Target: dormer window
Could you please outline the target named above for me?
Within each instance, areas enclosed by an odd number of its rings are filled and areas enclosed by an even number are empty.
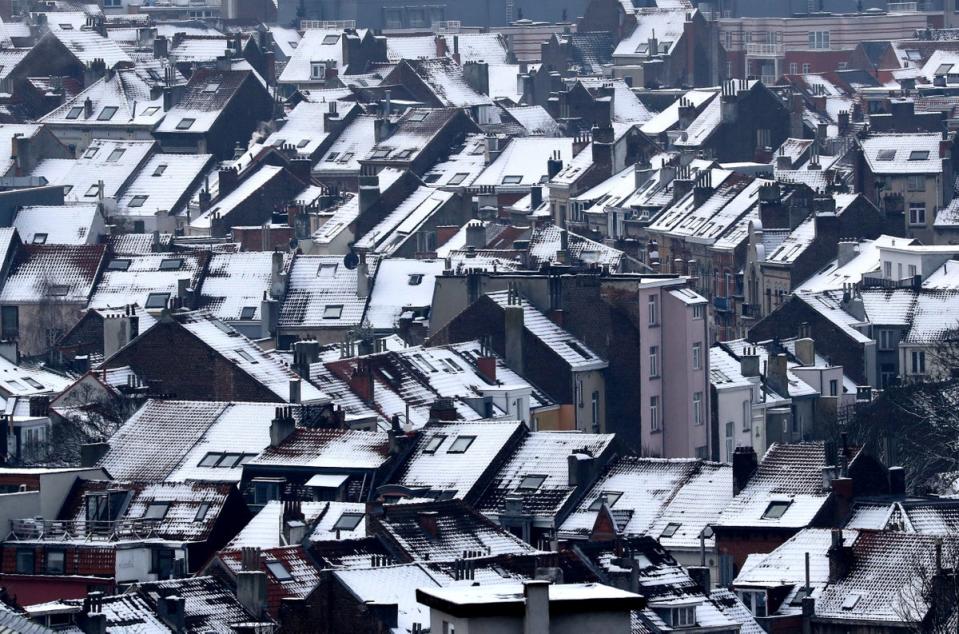
[[[310,63],[311,73],[311,79],[316,80],[324,80],[326,72],[326,64],[323,62],[317,62],[315,61]]]
[[[48,237],[48,233],[36,233],[33,237],[32,243],[34,244],[41,245],[46,243]]]
[[[669,625],[674,628],[694,627],[696,624],[696,605],[689,606],[680,606],[669,609]]]

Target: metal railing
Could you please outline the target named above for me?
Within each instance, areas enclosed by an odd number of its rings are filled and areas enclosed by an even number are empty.
[[[356,20],[300,20],[300,30],[317,29],[333,29],[337,30],[352,29],[356,28]]]
[[[9,539],[16,540],[62,540],[79,539],[91,541],[114,541],[120,539],[144,539],[156,536],[156,530],[160,520],[143,518],[112,521],[80,520],[49,520],[29,519],[11,519],[11,531]]]
[[[747,55],[754,56],[782,56],[784,53],[784,48],[781,42],[768,43],[759,43],[747,42],[744,46]]]

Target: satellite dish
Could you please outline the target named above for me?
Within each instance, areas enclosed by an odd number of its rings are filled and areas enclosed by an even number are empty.
[[[355,252],[351,250],[348,254],[345,255],[343,262],[344,266],[349,270],[353,270],[357,268],[359,262],[359,258]]]

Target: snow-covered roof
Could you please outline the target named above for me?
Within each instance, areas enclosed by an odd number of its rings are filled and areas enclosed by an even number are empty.
[[[155,254],[123,258],[113,258],[103,272],[89,303],[90,308],[102,308],[119,307],[136,304],[150,308],[158,307],[147,302],[151,295],[165,294],[168,299],[177,297],[179,280],[188,279],[190,288],[196,288],[205,264],[205,259],[193,254]]]
[[[60,185],[70,188],[65,190],[65,200],[73,202],[97,202],[100,194],[104,197],[116,198],[140,167],[148,158],[156,148],[156,142],[144,140],[128,140],[94,139],[87,148],[76,160],[68,159],[44,159],[39,162],[31,175],[45,177],[50,185]],[[103,181],[103,188],[101,193],[98,186],[99,181]]]
[[[188,37],[180,38],[169,50],[169,57],[172,63],[180,64],[205,63],[214,62],[219,58],[232,55],[232,40],[225,36],[220,37],[214,36],[204,36],[202,37]]]
[[[592,92],[602,87],[608,90],[611,89],[611,102],[610,113],[613,123],[644,124],[652,119],[653,115],[632,91],[623,79],[593,78],[578,78],[577,81]]]
[[[356,248],[388,256],[396,252],[420,227],[423,223],[428,221],[450,201],[455,194],[447,191],[434,189],[426,186],[419,186],[381,221],[356,241]]]
[[[211,229],[215,214],[225,215],[257,193],[264,186],[284,171],[284,167],[272,165],[262,165],[259,169],[242,180],[234,189],[211,205],[209,209],[191,220],[190,226],[199,229]]]
[[[546,109],[539,105],[525,106],[505,107],[506,112],[527,130],[528,134],[532,135],[551,136],[561,136],[561,129],[559,125],[550,115]]]
[[[658,50],[651,53],[655,55],[669,55],[684,33],[684,27],[689,9],[684,7],[679,8],[669,7],[648,7],[633,9],[636,17],[636,26],[630,34],[620,41],[613,53],[613,58],[650,57],[649,45],[650,39],[656,39],[658,46]]]
[[[198,179],[209,169],[213,162],[213,156],[209,154],[173,154],[157,153],[150,157],[124,190],[117,203],[118,211],[121,215],[129,216],[152,217],[162,210],[174,216],[186,207],[190,195],[197,185]]]
[[[278,79],[279,83],[309,83],[313,80],[311,62],[332,62],[335,68],[340,69],[343,65],[343,31],[335,29],[308,29],[304,33]]]
[[[106,68],[111,69],[120,64],[134,65],[132,59],[116,42],[102,36],[98,32],[91,30],[69,29],[51,29],[50,35],[60,40],[69,51],[87,66],[97,60],[102,60],[105,64]]]
[[[362,604],[389,604],[397,606],[396,632],[412,632],[414,623],[422,625],[428,624],[430,619],[430,609],[417,601],[417,590],[423,588],[435,588],[440,586],[440,582],[421,564],[414,563],[404,565],[380,567],[363,569],[359,568],[333,571],[333,576]]]
[[[345,267],[341,256],[297,256],[294,261],[289,275],[287,292],[282,304],[279,317],[279,327],[284,328],[339,327],[360,324],[366,301],[357,295],[357,270]]]
[[[443,107],[451,107],[466,108],[476,106],[489,105],[493,103],[489,96],[480,93],[467,82],[464,76],[462,67],[449,58],[438,58],[436,59],[408,59],[401,62],[397,70],[406,65],[427,85],[435,97]],[[393,71],[387,79],[393,76],[397,71]]]
[[[335,108],[340,118],[348,116],[351,109],[357,107],[355,103],[345,102],[317,102],[301,101],[286,115],[286,121],[279,130],[274,132],[264,141],[264,145],[277,147],[287,145],[292,146],[297,155],[304,157],[311,157],[329,136],[329,131],[325,129],[325,120],[324,115]]]
[[[556,152],[565,165],[573,158],[573,138],[522,137],[513,139],[502,152],[473,182],[473,187],[492,186],[501,191],[513,190],[527,192],[530,186],[541,183],[547,177],[547,162]]]
[[[938,133],[911,133],[909,134],[878,134],[870,136],[861,141],[864,156],[871,172],[878,174],[898,175],[903,174],[937,174],[942,172],[942,159],[940,155],[940,146],[942,142],[942,135]]]
[[[164,116],[163,100],[161,96],[154,97],[151,93],[151,86],[136,69],[120,69],[108,73],[71,99],[49,112],[40,119],[42,123],[60,126],[83,127],[116,127],[143,126],[152,129]],[[87,111],[87,100],[91,107]]]
[[[430,307],[432,303],[435,278],[442,274],[446,264],[441,260],[401,259],[388,258],[378,264],[365,314],[365,319],[373,329],[393,330],[403,312],[412,308],[423,308]]]
[[[260,455],[252,459],[249,463],[254,466],[275,466],[308,468],[316,470],[332,470],[340,472],[352,470],[376,470],[389,460],[389,439],[386,433],[353,430],[312,428],[298,428],[278,446],[267,447]]]
[[[102,228],[102,220],[99,216],[98,204],[93,203],[59,206],[30,206],[21,208],[17,213],[13,223],[22,241],[26,244],[66,244],[79,245],[96,243],[98,239],[97,230]]]
[[[157,127],[155,132],[162,133],[203,134],[208,132],[219,118],[242,84],[253,74],[248,70],[220,70],[200,68],[191,77],[180,100],[167,111],[166,115]]]
[[[264,293],[271,289],[273,253],[269,252],[239,252],[237,253],[216,253],[211,257],[206,275],[203,282],[201,300],[205,309],[218,319],[225,321],[257,320],[261,318],[261,304]],[[283,270],[287,270],[292,259],[289,254],[284,254]]]
[[[679,98],[661,112],[654,115],[640,127],[641,131],[649,136],[654,137],[676,127],[679,122]],[[682,98],[689,101],[697,109],[718,95],[718,91],[707,89],[697,89],[686,92]]]
[[[12,304],[47,302],[81,302],[85,304],[90,295],[106,249],[103,245],[36,245],[30,244],[21,246],[16,255],[13,265],[0,293],[0,302]]]
[[[360,115],[344,128],[323,156],[314,167],[314,173],[322,176],[327,173],[358,172],[360,168],[359,160],[366,156],[375,144],[375,138],[374,129],[376,117],[372,115]]]

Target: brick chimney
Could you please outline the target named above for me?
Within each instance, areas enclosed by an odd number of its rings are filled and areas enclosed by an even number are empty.
[[[283,443],[295,430],[295,420],[293,417],[291,407],[280,407],[275,409],[275,415],[270,426],[270,447],[276,447]]]
[[[758,467],[758,459],[755,450],[751,447],[737,447],[734,452],[733,457],[733,492],[735,496],[742,491],[746,486]]]
[[[260,554],[260,548],[243,547],[241,551],[241,571],[237,574],[236,585],[236,593],[237,599],[254,618],[259,619],[263,617],[267,607],[267,582],[266,573],[261,569]]]
[[[834,528],[831,535],[832,537],[831,545],[827,553],[829,561],[829,569],[828,578],[830,583],[836,583],[848,574],[853,562],[853,555],[852,548],[844,545],[844,539],[842,529]]]
[[[374,383],[371,370],[366,360],[360,359],[352,373],[349,380],[350,390],[365,402],[369,403],[373,401],[374,393]]]

